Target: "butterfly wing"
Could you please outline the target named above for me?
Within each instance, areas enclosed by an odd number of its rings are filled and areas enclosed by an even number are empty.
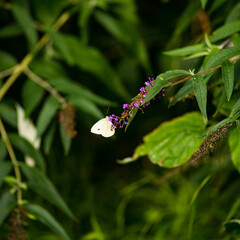
[[[112,126],[112,122],[110,122],[108,118],[110,117],[106,117],[105,120],[102,125],[101,131],[101,135],[104,137],[110,137],[114,135],[115,131],[114,127],[113,129]]]
[[[91,131],[92,133],[100,135],[102,134],[102,127],[105,122],[105,118],[103,119],[102,119],[97,122],[92,126]]]

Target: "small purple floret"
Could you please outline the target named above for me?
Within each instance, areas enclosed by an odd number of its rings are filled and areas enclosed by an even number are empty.
[[[165,88],[162,88],[161,91],[164,92],[165,90]]]
[[[140,89],[141,92],[145,91],[145,89],[146,88],[142,87]]]
[[[127,107],[130,105],[126,104],[123,104],[123,109],[129,108]]]
[[[135,107],[139,107],[139,104],[137,103],[134,104]]]
[[[148,106],[149,104],[149,102],[147,102],[143,105]]]
[[[146,93],[144,93],[143,95],[144,99],[146,97]]]
[[[124,124],[127,125],[129,123],[126,121],[124,121]]]
[[[150,84],[149,81],[146,81],[145,84],[147,86]]]
[[[144,99],[141,99],[140,102],[143,103]]]

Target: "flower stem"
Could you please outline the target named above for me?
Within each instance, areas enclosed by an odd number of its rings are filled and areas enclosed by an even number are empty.
[[[47,42],[48,42],[49,38],[48,33],[44,34],[37,44],[33,52],[27,54],[24,58],[19,64],[15,66],[14,70],[10,76],[0,90],[0,102],[4,96],[7,92],[8,90],[17,79],[19,76],[29,64],[40,50],[44,47]],[[53,28],[57,30],[69,19],[70,15],[68,12],[66,12],[62,14],[54,25]]]
[[[22,194],[21,183],[22,183],[21,179],[21,175],[18,162],[17,160],[12,146],[7,135],[7,133],[5,129],[2,121],[0,116],[0,130],[3,140],[5,143],[11,160],[13,165],[15,174],[17,181],[17,202],[19,206],[21,205],[22,201]]]
[[[24,72],[29,78],[42,87],[51,94],[59,101],[63,108],[64,107],[68,104],[67,103],[66,100],[60,95],[56,89],[52,87],[49,83],[37,75],[28,68],[26,68],[25,67]]]

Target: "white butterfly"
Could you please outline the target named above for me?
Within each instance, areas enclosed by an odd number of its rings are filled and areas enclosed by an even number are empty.
[[[112,123],[113,122],[109,121],[109,117],[107,115],[106,117],[100,120],[93,125],[91,129],[91,132],[95,134],[102,135],[104,137],[110,137],[114,135],[115,131],[114,127],[113,129],[112,127]]]

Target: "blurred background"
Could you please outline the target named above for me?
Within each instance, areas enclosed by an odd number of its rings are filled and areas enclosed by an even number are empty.
[[[91,126],[103,117],[112,114],[120,116],[122,111],[122,104],[130,102],[149,77],[154,77],[163,72],[174,69],[198,69],[198,60],[194,59],[185,60],[164,55],[164,51],[201,42],[205,31],[209,34],[224,22],[237,1],[207,1],[206,10],[202,10],[200,0],[90,0],[47,0],[27,0],[5,1],[0,0],[0,70],[4,71],[22,60],[28,53],[33,52],[38,41],[44,34],[48,34],[49,40],[34,57],[29,66],[32,71],[55,87],[76,109],[76,137],[72,139],[70,148],[64,142],[60,133],[57,113],[50,119],[41,135],[42,143],[40,148],[46,163],[46,173],[79,221],[73,221],[43,198],[31,191],[24,192],[24,199],[44,206],[63,226],[71,239],[120,239],[124,240],[147,239],[155,240],[190,239],[200,240],[211,239],[239,239],[225,234],[223,223],[233,217],[239,217],[240,211],[239,184],[239,174],[230,161],[230,155],[218,154],[218,149],[228,148],[227,144],[223,141],[217,150],[208,158],[196,163],[189,162],[178,168],[165,169],[151,163],[146,157],[126,165],[120,164],[116,161],[131,156],[135,148],[142,142],[143,136],[150,132],[162,123],[198,108],[195,99],[188,99],[168,109],[169,100],[180,86],[169,89],[161,100],[155,101],[145,109],[143,115],[140,110],[126,132],[119,128],[111,139],[90,133]],[[9,133],[17,132],[15,102],[19,102],[24,108],[28,116],[39,127],[39,113],[49,97],[48,93],[31,84],[28,76],[22,73],[0,102],[0,113]],[[62,239],[38,221],[27,220],[26,231],[29,239]],[[58,31],[53,25],[66,10],[71,15]],[[7,222],[1,226],[0,235],[6,237],[8,230]],[[213,96],[209,96],[209,112],[213,112],[211,104]],[[23,156],[17,152],[18,159],[23,162]],[[6,78],[0,80],[2,86]],[[32,101],[37,102],[30,106]],[[49,137],[50,132],[55,133]]]

